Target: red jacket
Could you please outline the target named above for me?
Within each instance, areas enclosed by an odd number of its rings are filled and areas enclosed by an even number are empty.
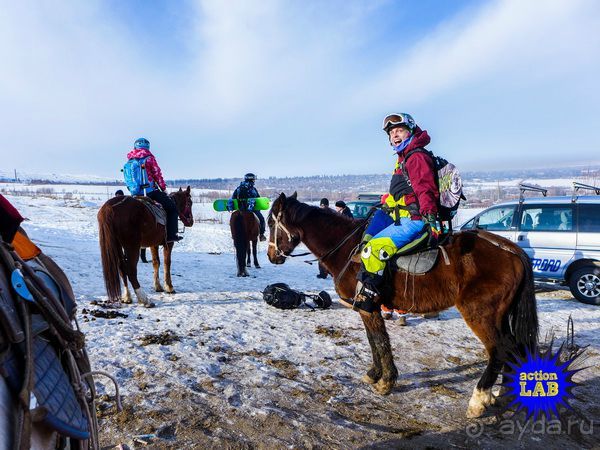
[[[163,178],[161,170],[153,154],[149,150],[145,149],[134,149],[127,154],[127,159],[138,159],[148,157],[145,162],[145,165],[148,176],[149,181],[154,182],[159,186],[161,190],[166,191],[166,184]]]
[[[396,194],[394,187],[396,187],[404,181],[405,174],[410,181],[413,192],[405,195],[406,205],[414,204],[418,198],[419,211],[421,215],[438,212],[439,195],[439,191],[435,181],[435,170],[432,158],[428,154],[421,152],[413,153],[407,161],[405,165],[403,164],[406,156],[409,152],[417,148],[423,148],[430,143],[430,138],[426,132],[417,127],[412,140],[406,148],[398,154],[397,164],[392,179],[390,189],[390,194]],[[406,174],[403,173],[402,166],[405,166]],[[413,218],[418,219],[419,216],[413,215]]]
[[[6,198],[0,194],[0,234],[5,242],[11,243],[15,234],[24,218],[20,214]]]

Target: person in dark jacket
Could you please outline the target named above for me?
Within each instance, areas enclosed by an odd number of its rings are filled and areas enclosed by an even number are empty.
[[[352,219],[353,219],[353,214],[343,200],[339,200],[337,201],[336,201],[335,205],[337,212]]]
[[[256,198],[261,197],[254,185],[256,179],[256,175],[252,173],[247,173],[244,177],[244,179],[236,189],[232,195],[231,200],[235,199],[240,200],[246,200],[250,198]],[[255,214],[259,221],[260,234],[259,241],[266,241],[265,233],[266,229],[265,219],[260,210],[251,209],[254,214]],[[231,207],[228,204],[228,209]]]
[[[439,198],[439,193],[435,180],[434,164],[430,155],[424,151],[424,147],[430,143],[428,132],[420,129],[409,114],[401,113],[386,116],[383,123],[383,130],[387,133],[389,142],[397,155],[397,160],[390,184],[389,192],[381,197],[384,208],[377,210],[365,232],[361,246],[361,268],[358,274],[357,292],[353,301],[340,301],[347,306],[353,308],[364,314],[370,314],[378,308],[376,300],[387,262],[399,249],[408,245],[416,246],[425,239],[430,239],[430,245],[434,245],[439,232],[437,217]]]

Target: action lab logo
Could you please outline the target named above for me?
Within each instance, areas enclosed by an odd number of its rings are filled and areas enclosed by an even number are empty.
[[[534,271],[547,272],[557,272],[561,266],[561,261],[557,259],[544,259],[532,258],[531,263],[532,261],[532,267]]]
[[[550,351],[544,354],[537,353],[527,354],[525,358],[519,358],[513,363],[509,363],[511,371],[505,374],[507,380],[504,384],[506,389],[505,393],[511,400],[508,405],[509,409],[516,408],[516,412],[524,410],[528,417],[532,416],[536,419],[543,414],[549,418],[553,415],[558,417],[560,407],[570,408],[568,401],[574,398],[572,391],[576,384],[571,377],[581,369],[574,368],[574,362],[578,355],[563,362],[560,361],[560,349],[555,355]]]

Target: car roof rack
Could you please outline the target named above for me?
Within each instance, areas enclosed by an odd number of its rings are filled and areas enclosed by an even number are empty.
[[[576,201],[578,197],[578,191],[581,190],[586,190],[593,191],[596,195],[600,195],[600,187],[592,186],[577,182],[573,182],[573,187],[572,202],[576,202]]]
[[[542,194],[545,198],[547,195],[548,190],[537,186],[528,185],[523,183],[519,183],[520,194],[519,199],[519,203],[522,203],[524,200],[524,192],[529,191],[538,192],[542,193]]]
[[[372,193],[359,193],[357,197],[358,202],[359,201],[376,201],[380,199],[382,194]]]

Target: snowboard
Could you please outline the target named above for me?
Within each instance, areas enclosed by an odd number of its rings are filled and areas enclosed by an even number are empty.
[[[265,197],[260,197],[252,199],[255,201],[253,210],[268,210],[270,206],[270,202],[269,198]],[[213,206],[214,210],[220,212],[227,211],[227,206],[229,199],[218,199],[213,202]],[[234,210],[239,210],[238,203],[238,199],[233,199],[234,206]]]

